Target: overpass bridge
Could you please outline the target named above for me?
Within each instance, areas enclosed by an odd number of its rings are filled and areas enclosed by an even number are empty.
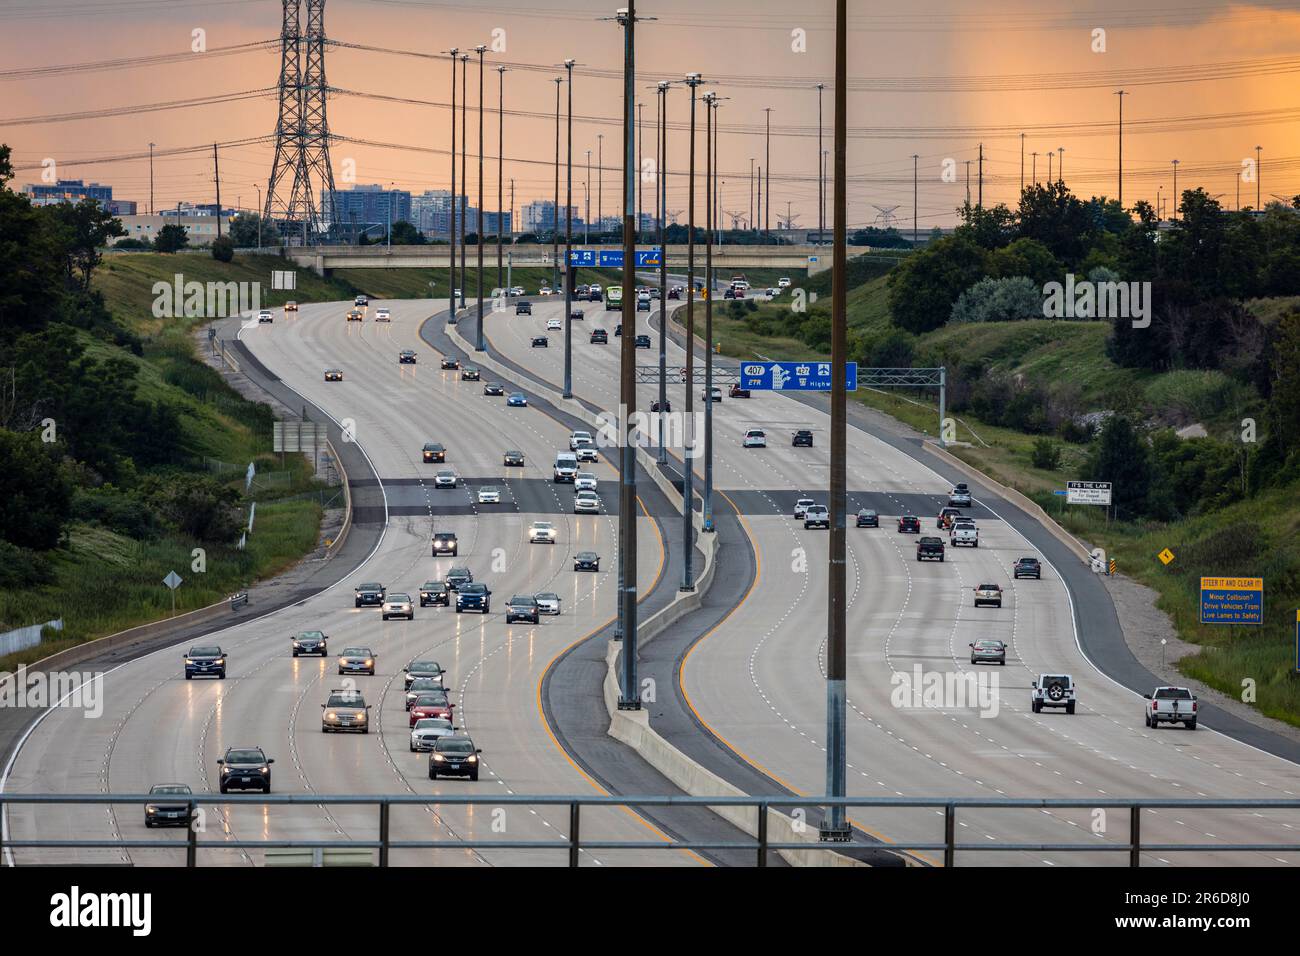
[[[395,269],[408,268],[445,269],[450,267],[451,247],[447,245],[361,246],[324,245],[320,246],[292,246],[277,250],[303,268],[311,269],[321,276],[328,276],[334,269]],[[807,270],[811,275],[830,267],[832,247],[805,245],[724,245],[714,245],[713,254],[714,269],[721,271],[760,268]],[[514,267],[550,267],[552,262],[551,245],[517,244],[504,247]],[[687,266],[687,245],[671,245],[666,248],[669,269],[682,272]],[[490,259],[495,263],[495,244],[490,242],[483,247],[485,262]],[[696,245],[696,268],[702,271],[704,260],[704,247]],[[477,248],[470,245],[466,250],[466,263],[471,264],[476,260]],[[867,247],[849,247],[848,256],[853,258],[869,251]],[[612,245],[592,247],[575,243],[575,248],[618,249]]]

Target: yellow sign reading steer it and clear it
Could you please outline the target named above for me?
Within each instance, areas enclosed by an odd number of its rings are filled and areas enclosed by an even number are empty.
[[[1263,579],[1258,577],[1202,577],[1200,589],[1201,607],[1200,620],[1201,624],[1263,624]]]

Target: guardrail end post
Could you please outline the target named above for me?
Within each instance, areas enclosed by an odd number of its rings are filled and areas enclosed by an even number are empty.
[[[767,868],[768,822],[768,808],[765,802],[761,802],[758,806],[757,836],[758,845],[757,867],[762,868]]]
[[[954,804],[948,802],[945,806],[945,818],[944,822],[945,834],[944,865],[946,869],[955,866],[955,837],[956,809]]]
[[[569,852],[568,866],[576,869],[579,865],[580,833],[580,804],[576,801],[570,803]]]
[[[1130,809],[1130,867],[1135,868],[1140,867],[1141,838],[1140,829],[1140,817],[1141,809],[1139,805],[1135,804]]]
[[[379,867],[386,869],[389,865],[389,847],[390,805],[386,799],[380,803],[379,834],[380,843],[379,854]]]
[[[186,868],[196,868],[197,864],[197,805],[194,801],[190,801],[187,806],[188,812],[188,817],[186,851]]]

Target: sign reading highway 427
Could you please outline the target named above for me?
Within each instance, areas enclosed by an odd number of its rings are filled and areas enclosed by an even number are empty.
[[[741,364],[739,386],[744,389],[807,391],[831,391],[832,364],[828,362],[747,362]],[[846,363],[846,391],[857,391],[857,362]]]

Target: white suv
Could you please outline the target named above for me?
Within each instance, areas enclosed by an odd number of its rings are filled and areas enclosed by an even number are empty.
[[[742,444],[744,448],[761,448],[766,447],[766,441],[765,434],[761,429],[751,428],[745,434]]]
[[[805,518],[808,509],[817,503],[811,498],[802,498],[797,500],[794,510],[794,519],[801,519]]]
[[[600,514],[600,499],[592,492],[583,491],[576,494],[574,502],[574,514]]]
[[[577,449],[580,443],[595,443],[590,432],[582,430],[576,430],[571,433],[569,441],[569,447],[571,451]]]
[[[550,522],[542,521],[534,521],[529,528],[529,539],[530,543],[548,543],[552,544],[556,543],[557,535],[554,525]]]
[[[576,475],[575,482],[575,491],[580,492],[586,491],[593,492],[597,491],[598,483],[596,476],[589,472],[580,472]]]

